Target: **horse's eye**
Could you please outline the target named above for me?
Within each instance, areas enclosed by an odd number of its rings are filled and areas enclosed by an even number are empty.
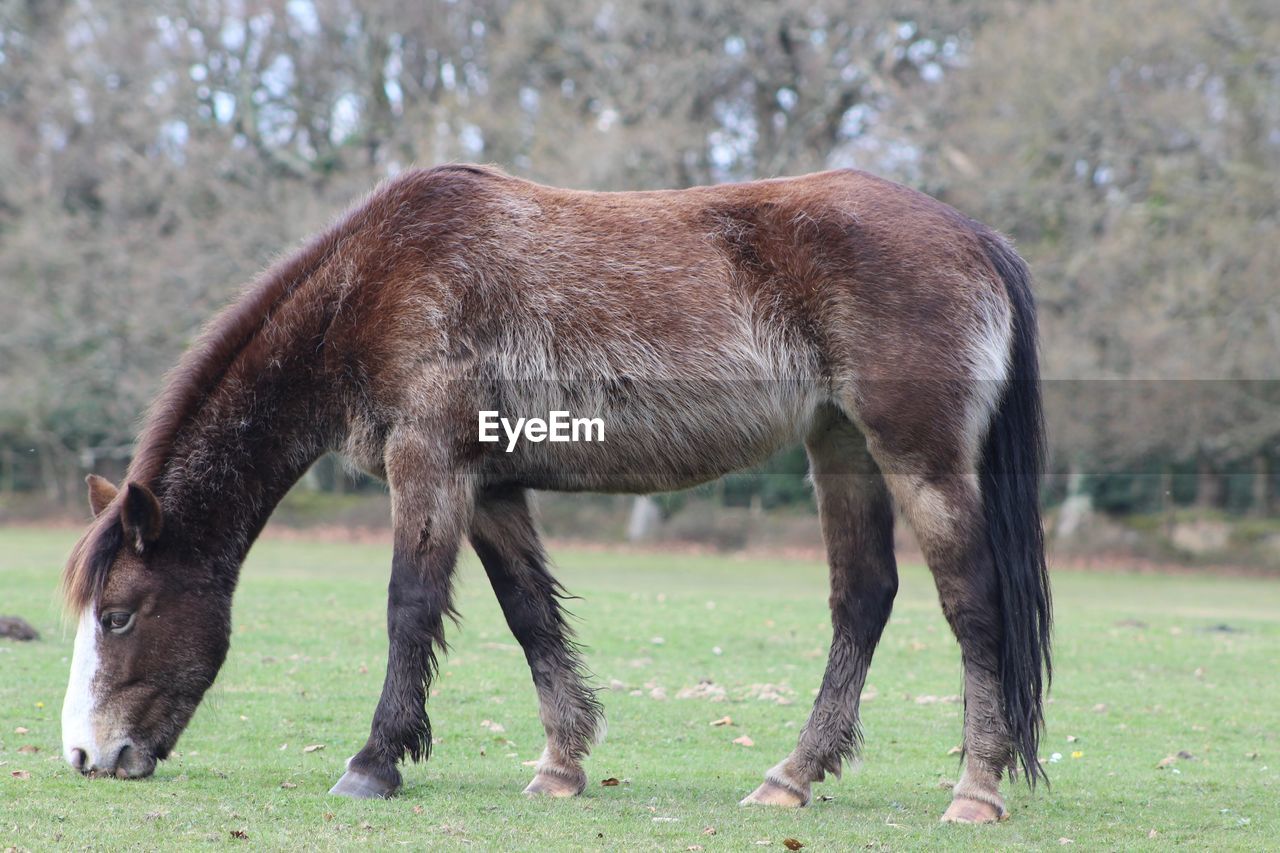
[[[125,611],[112,611],[103,615],[101,621],[104,629],[116,634],[122,634],[128,631],[132,626],[134,622],[134,613]]]

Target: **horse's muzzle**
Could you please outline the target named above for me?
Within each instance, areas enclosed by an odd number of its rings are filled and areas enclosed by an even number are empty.
[[[78,748],[69,749],[68,760],[72,766],[83,774],[92,778],[113,777],[123,779],[145,778],[154,772],[157,762],[157,757],[152,751],[129,742],[125,742],[112,749],[105,750],[102,758],[97,761],[91,762],[85,750]]]

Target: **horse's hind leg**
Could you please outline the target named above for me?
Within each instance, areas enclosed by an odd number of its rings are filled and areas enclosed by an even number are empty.
[[[869,454],[862,434],[842,415],[833,410],[823,417],[806,441],[830,568],[833,638],[823,682],[808,721],[793,752],[766,774],[766,781],[742,803],[796,806],[808,804],[812,782],[821,781],[828,772],[839,776],[843,762],[852,758],[859,746],[858,712],[860,697],[872,655],[888,619],[897,588],[897,574],[893,548],[893,513],[885,482]]]
[[[1002,603],[999,579],[986,532],[976,453],[960,430],[946,430],[935,420],[934,430],[922,434],[907,413],[964,411],[962,396],[961,386],[885,383],[875,391],[880,395],[868,442],[897,504],[913,528],[936,584],[942,609],[961,647],[965,689],[964,736],[965,767],[943,821],[986,822],[1002,819],[1006,813],[999,787],[1004,771],[1014,763],[1013,741],[1003,706],[1000,677],[1002,629]],[[915,400],[917,408],[906,405],[907,396]]]
[[[965,767],[943,820],[963,822],[987,822],[1003,818],[1006,813],[999,787],[1003,771],[1013,765],[1012,739],[1002,706],[1000,681],[1001,599],[994,562],[984,533],[982,509],[976,472],[936,472],[930,475],[890,474],[891,489],[912,524],[937,587],[942,609],[961,646],[965,688],[964,739]]]
[[[526,793],[574,797],[586,787],[586,775],[581,766],[602,724],[602,708],[584,679],[584,668],[560,603],[564,591],[547,570],[545,557],[521,488],[485,492],[478,500],[469,536],[490,580],[511,631],[524,650],[540,702],[540,714],[547,736],[547,746]]]

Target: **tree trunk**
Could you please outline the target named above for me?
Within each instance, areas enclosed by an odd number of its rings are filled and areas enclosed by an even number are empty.
[[[661,510],[657,503],[652,497],[645,495],[635,497],[628,526],[628,540],[632,542],[642,541],[650,537],[661,521]]]
[[[1254,466],[1253,489],[1251,511],[1253,515],[1265,517],[1272,515],[1275,509],[1275,499],[1271,459],[1265,451],[1261,451],[1254,457]]]
[[[1197,461],[1197,475],[1196,506],[1202,509],[1218,508],[1222,505],[1223,497],[1223,478],[1213,468],[1207,455],[1201,454]]]
[[[1059,511],[1055,534],[1055,538],[1060,541],[1067,541],[1078,534],[1087,524],[1093,510],[1091,496],[1085,488],[1084,465],[1077,459],[1073,459],[1069,466],[1067,481],[1067,495]]]

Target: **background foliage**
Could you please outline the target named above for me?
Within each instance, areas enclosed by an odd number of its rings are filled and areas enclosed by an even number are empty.
[[[1280,417],[1275,361],[1280,345],[1280,8],[1268,0],[1131,0],[920,0],[701,2],[354,0],[0,0],[0,448],[0,490],[78,501],[83,472],[123,470],[138,415],[201,322],[265,265],[383,178],[407,167],[456,160],[488,161],[535,180],[600,189],[682,186],[855,165],[916,185],[1012,235],[1038,274],[1055,466],[1053,498],[1084,494],[1111,512],[1150,510],[1185,503],[1264,514],[1274,509]],[[793,452],[702,496],[728,503],[784,504],[806,501],[803,455]]]

